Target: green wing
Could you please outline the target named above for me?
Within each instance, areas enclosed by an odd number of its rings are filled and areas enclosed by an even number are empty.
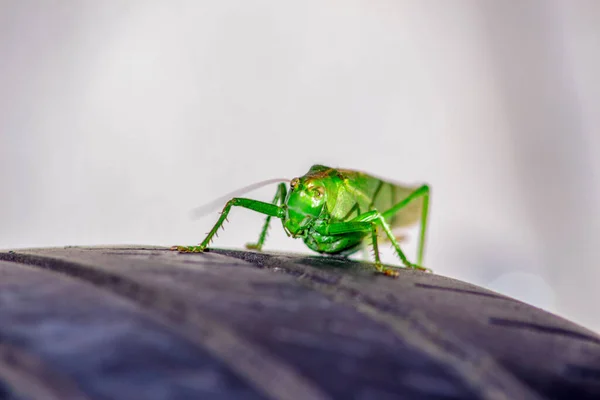
[[[410,195],[419,186],[410,186],[393,183],[361,172],[339,169],[340,174],[345,182],[338,192],[338,201],[332,214],[336,219],[347,220],[354,218],[360,213],[376,209],[380,212],[384,212]],[[387,220],[392,228],[407,227],[420,221],[422,208],[422,198],[418,198],[408,204]]]

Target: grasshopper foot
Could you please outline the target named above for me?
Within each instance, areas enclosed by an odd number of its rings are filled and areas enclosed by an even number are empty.
[[[388,268],[384,268],[381,272],[383,275],[388,276],[393,278],[397,278],[399,276],[399,272],[393,269]]]
[[[178,251],[181,253],[201,253],[205,251],[205,247],[200,245],[196,245],[198,246],[173,246],[169,249],[172,251]]]
[[[246,249],[251,250],[262,251],[262,246],[257,243],[248,243],[245,245]]]
[[[381,264],[375,264],[375,268],[377,269],[377,273],[394,278],[396,278],[399,276],[399,272],[395,269],[393,268],[389,268],[385,267]]]
[[[407,265],[407,267],[428,273],[433,273],[433,271],[431,269],[411,263]]]

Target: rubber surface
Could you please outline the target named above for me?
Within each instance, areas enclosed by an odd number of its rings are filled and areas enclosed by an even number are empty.
[[[397,279],[374,274],[368,265],[343,259],[218,250],[202,254],[180,254],[163,248],[140,247],[33,249],[0,252],[0,399],[457,399],[600,399],[600,336],[573,323],[523,303],[470,284],[422,272],[403,270]]]

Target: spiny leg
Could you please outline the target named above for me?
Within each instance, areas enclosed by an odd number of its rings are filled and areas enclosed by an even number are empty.
[[[376,210],[372,210],[363,214],[352,220],[347,222],[336,223],[328,225],[323,233],[330,235],[339,235],[354,232],[363,232],[371,230],[372,235],[376,235],[375,224],[381,226],[397,253],[401,260],[407,267],[426,271],[430,271],[430,270],[410,262],[401,249],[383,215]],[[374,247],[376,247],[377,241],[373,239]],[[378,251],[376,251],[376,258],[378,255]]]
[[[247,243],[246,246],[247,249],[253,249],[259,251],[261,251],[265,241],[272,216],[268,215],[266,219],[258,239],[257,243]],[[276,194],[272,202],[274,204],[280,206],[285,200],[287,193],[287,188],[285,183],[280,183],[277,189]]]
[[[376,223],[371,223],[371,230],[372,244],[375,261],[375,265],[377,270],[381,273],[388,276],[396,277],[400,274],[396,270],[384,267],[382,263],[381,263],[378,244],[378,240],[377,227]]]
[[[411,263],[407,258],[403,251],[401,250],[400,246],[393,233],[391,229],[383,216],[381,214],[377,217],[378,223],[383,229],[395,250],[397,254],[403,263],[408,267],[415,269],[431,272],[429,269],[416,264]]]
[[[376,266],[381,266],[381,262],[380,257],[378,245],[377,229],[377,225],[371,224],[371,234],[372,244],[375,261]]]
[[[273,217],[282,218],[284,214],[284,210],[280,207],[276,205],[255,200],[243,198],[232,198],[225,206],[217,222],[200,245],[194,246],[173,246],[171,250],[177,250],[181,252],[203,252],[207,247],[218,230],[224,223],[230,211],[231,207],[236,206],[242,207]]]
[[[344,234],[361,232],[367,234],[371,233],[372,244],[374,252],[375,262],[375,267],[377,271],[386,275],[395,277],[398,276],[398,272],[394,269],[384,267],[381,262],[379,253],[377,229],[377,219],[381,215],[376,211],[371,211],[363,214],[351,221],[336,223],[324,226],[324,229],[318,233],[329,235],[344,235]]]
[[[382,213],[383,219],[388,219],[392,217],[404,207],[412,201],[420,197],[423,197],[422,211],[421,216],[420,227],[419,242],[417,258],[417,264],[421,265],[423,260],[425,241],[428,218],[429,201],[430,189],[428,185],[423,185],[415,190],[408,196],[388,210]]]

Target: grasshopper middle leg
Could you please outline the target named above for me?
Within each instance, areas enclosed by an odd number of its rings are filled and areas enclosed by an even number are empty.
[[[268,214],[258,239],[257,243],[247,243],[246,246],[247,249],[251,249],[261,251],[265,241],[271,220],[272,216]],[[283,182],[278,185],[277,191],[272,203],[280,207],[284,202],[287,194],[287,187]]]

